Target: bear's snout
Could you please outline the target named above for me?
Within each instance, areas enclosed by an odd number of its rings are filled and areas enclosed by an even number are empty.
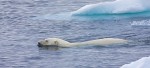
[[[38,47],[42,47],[42,45],[39,41],[37,45]]]

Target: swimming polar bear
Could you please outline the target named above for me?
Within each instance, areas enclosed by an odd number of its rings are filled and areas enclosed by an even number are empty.
[[[79,42],[71,43],[67,41],[57,38],[48,38],[43,40],[42,40],[38,42],[38,46],[40,47],[45,46],[52,46],[65,47],[81,46],[82,45],[98,45],[103,46],[115,44],[123,43],[127,43],[127,40],[116,38],[106,38],[94,40],[87,41],[83,42]]]

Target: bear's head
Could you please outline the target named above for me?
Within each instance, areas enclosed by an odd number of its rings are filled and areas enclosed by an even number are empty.
[[[60,46],[61,47],[69,45],[69,42],[66,41],[58,38],[49,38],[42,40],[38,42],[38,46],[40,47],[47,46],[58,46],[59,47]]]

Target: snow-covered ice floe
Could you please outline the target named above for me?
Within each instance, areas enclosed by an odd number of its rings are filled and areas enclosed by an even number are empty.
[[[93,4],[87,5],[81,8],[76,11],[72,12],[72,15],[96,15],[111,14],[126,14],[131,13],[129,14],[134,13],[149,12],[150,10],[150,0],[115,0],[117,1],[107,2],[102,2],[97,4]]]
[[[136,61],[129,63],[131,64],[126,64],[120,67],[121,68],[150,68],[150,56],[148,57],[144,57]]]

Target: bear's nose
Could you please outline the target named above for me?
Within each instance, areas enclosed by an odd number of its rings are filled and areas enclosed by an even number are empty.
[[[38,42],[37,46],[40,47],[42,47],[41,43]]]

